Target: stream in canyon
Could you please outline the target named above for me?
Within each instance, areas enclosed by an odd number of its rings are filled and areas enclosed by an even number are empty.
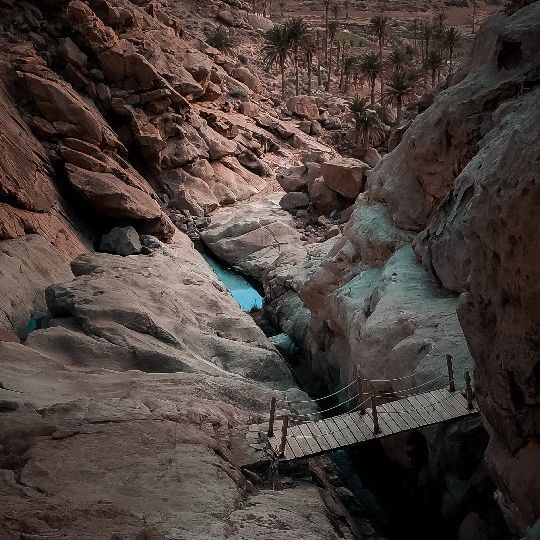
[[[202,255],[218,278],[230,292],[233,297],[243,310],[248,313],[253,311],[262,309],[263,305],[263,298],[255,288],[240,274],[206,253]]]

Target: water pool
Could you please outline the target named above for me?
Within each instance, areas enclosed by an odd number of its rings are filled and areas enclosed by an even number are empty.
[[[263,298],[251,284],[241,275],[235,271],[225,266],[206,254],[202,255],[210,266],[218,278],[231,293],[234,298],[240,306],[242,310],[248,313],[254,310],[262,309],[263,303]]]

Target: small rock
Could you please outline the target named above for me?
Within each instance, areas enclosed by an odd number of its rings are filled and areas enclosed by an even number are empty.
[[[107,252],[124,256],[136,254],[140,253],[142,249],[141,241],[137,232],[131,225],[126,227],[115,227],[107,234],[103,236],[100,247],[101,250]]]
[[[323,236],[323,240],[327,240],[332,238],[342,233],[338,225],[333,225]]]

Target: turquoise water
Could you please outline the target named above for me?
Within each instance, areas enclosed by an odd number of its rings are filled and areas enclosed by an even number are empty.
[[[209,256],[205,254],[203,256],[218,278],[231,293],[234,298],[240,306],[242,310],[249,313],[250,311],[261,309],[263,305],[263,298],[252,286],[249,282],[236,272],[224,266]]]

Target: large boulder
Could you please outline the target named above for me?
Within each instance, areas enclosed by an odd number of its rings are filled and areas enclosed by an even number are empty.
[[[241,66],[236,67],[232,73],[233,77],[245,85],[250,90],[255,93],[261,93],[263,89],[262,83],[261,82],[257,75],[244,66],[240,65]]]
[[[102,237],[100,248],[103,251],[124,256],[137,254],[140,253],[142,248],[139,236],[137,232],[131,225],[127,227],[115,227],[108,233]]]
[[[359,160],[351,158],[336,158],[332,160],[321,164],[321,172],[326,185],[331,189],[349,199],[355,199],[362,190],[363,192],[365,185],[365,173],[369,170],[369,166],[363,162]]]
[[[279,203],[281,207],[286,210],[293,210],[303,208],[305,208],[309,205],[310,199],[307,193],[301,192],[288,192],[281,198]]]
[[[314,209],[320,214],[329,215],[333,210],[340,209],[340,206],[337,193],[329,188],[322,177],[318,177],[309,185],[308,190],[309,196]]]
[[[292,96],[286,102],[287,109],[292,113],[302,118],[309,120],[317,120],[319,117],[319,113],[317,103],[314,97],[306,95]]]
[[[276,179],[284,191],[288,192],[305,190],[320,174],[320,164],[309,162],[307,164],[279,169],[277,172]]]

